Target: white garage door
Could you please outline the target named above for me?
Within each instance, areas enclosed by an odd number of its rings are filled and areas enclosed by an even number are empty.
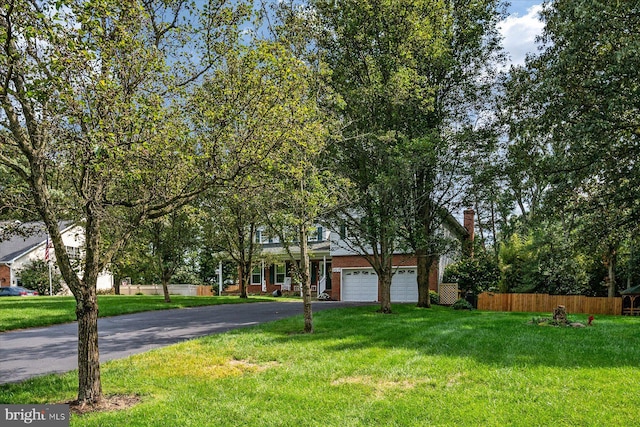
[[[342,283],[341,287],[342,291],[342,301],[378,301],[378,277],[373,269],[364,269],[352,270],[343,270],[342,277]]]
[[[342,301],[378,301],[378,277],[373,269],[366,269],[348,270],[344,269],[342,276]],[[417,302],[418,296],[415,268],[399,268],[393,278],[391,289],[391,302]]]
[[[417,273],[415,268],[399,268],[393,276],[391,288],[391,302],[418,302]]]

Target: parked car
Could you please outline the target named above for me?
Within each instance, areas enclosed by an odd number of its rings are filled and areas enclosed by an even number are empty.
[[[19,286],[13,287],[0,287],[0,296],[35,296],[39,295],[37,291],[32,290]]]

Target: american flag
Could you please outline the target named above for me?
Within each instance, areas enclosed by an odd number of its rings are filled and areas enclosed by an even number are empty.
[[[49,262],[50,256],[50,243],[49,236],[47,236],[45,250],[45,262]]]

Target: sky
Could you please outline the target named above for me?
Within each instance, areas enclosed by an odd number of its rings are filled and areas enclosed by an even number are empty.
[[[544,25],[538,20],[538,13],[541,9],[542,4],[542,0],[510,0],[511,5],[507,9],[509,16],[501,23],[501,32],[504,38],[503,42],[505,49],[509,54],[511,58],[511,64],[518,65],[523,64],[527,53],[536,51],[535,37],[541,34]]]

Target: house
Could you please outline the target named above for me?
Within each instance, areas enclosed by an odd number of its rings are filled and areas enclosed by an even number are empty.
[[[349,301],[379,301],[377,274],[363,256],[347,248],[348,245],[341,244],[341,235],[317,224],[316,231],[310,235],[309,242],[312,296],[325,292],[334,300]],[[271,293],[276,290],[299,293],[300,287],[291,276],[291,258],[282,246],[277,238],[268,236],[263,229],[256,232],[256,242],[262,245],[259,264],[253,267],[248,293]],[[394,257],[395,272],[391,288],[391,302],[418,302],[416,257],[411,254],[398,253]],[[474,210],[465,210],[463,225],[450,214],[446,216],[442,226],[445,235],[461,242],[472,242],[474,234]],[[431,269],[430,288],[441,294],[443,269],[454,261],[454,257],[450,254],[441,256],[436,267]],[[300,249],[295,246],[290,249],[294,258],[299,257]],[[457,299],[457,289],[452,304]]]
[[[278,238],[266,234],[263,229],[259,229],[256,234],[256,242],[262,245],[259,264],[254,266],[251,276],[251,282],[247,289],[248,293],[271,293],[277,290],[296,293],[300,292],[300,286],[292,276],[292,263],[291,256],[284,249]],[[330,251],[330,239],[331,231],[318,224],[314,232],[309,234],[308,247],[310,261],[311,287],[312,294],[318,295],[331,287],[331,279],[327,272],[331,272]],[[297,246],[291,246],[290,251],[294,258],[299,259],[301,249]]]
[[[35,222],[21,223],[17,222],[11,223],[0,223],[0,238],[0,287],[21,286],[20,271],[34,260],[43,260],[50,259],[55,269],[55,253],[52,247],[47,248],[48,236],[45,226],[42,222]],[[71,259],[80,261],[83,255],[84,237],[84,228],[70,221],[60,221],[59,227],[66,250]],[[107,290],[113,288],[113,276],[106,272],[99,276],[97,290]],[[68,287],[63,286],[65,293],[69,293]]]
[[[365,259],[342,242],[345,237],[335,232],[332,236],[330,255],[331,255],[331,296],[333,300],[350,301],[380,301],[378,285],[378,278],[375,271]],[[414,254],[398,253],[393,256],[394,273],[391,288],[391,302],[418,302],[417,275],[417,262]],[[450,213],[445,217],[442,226],[445,237],[453,238],[464,244],[473,241],[474,233],[474,210],[464,210],[464,217],[462,226]],[[442,278],[445,267],[455,261],[451,254],[440,256],[436,266],[432,267],[429,279],[430,289],[442,294]],[[457,287],[456,289],[453,302],[457,299]]]

